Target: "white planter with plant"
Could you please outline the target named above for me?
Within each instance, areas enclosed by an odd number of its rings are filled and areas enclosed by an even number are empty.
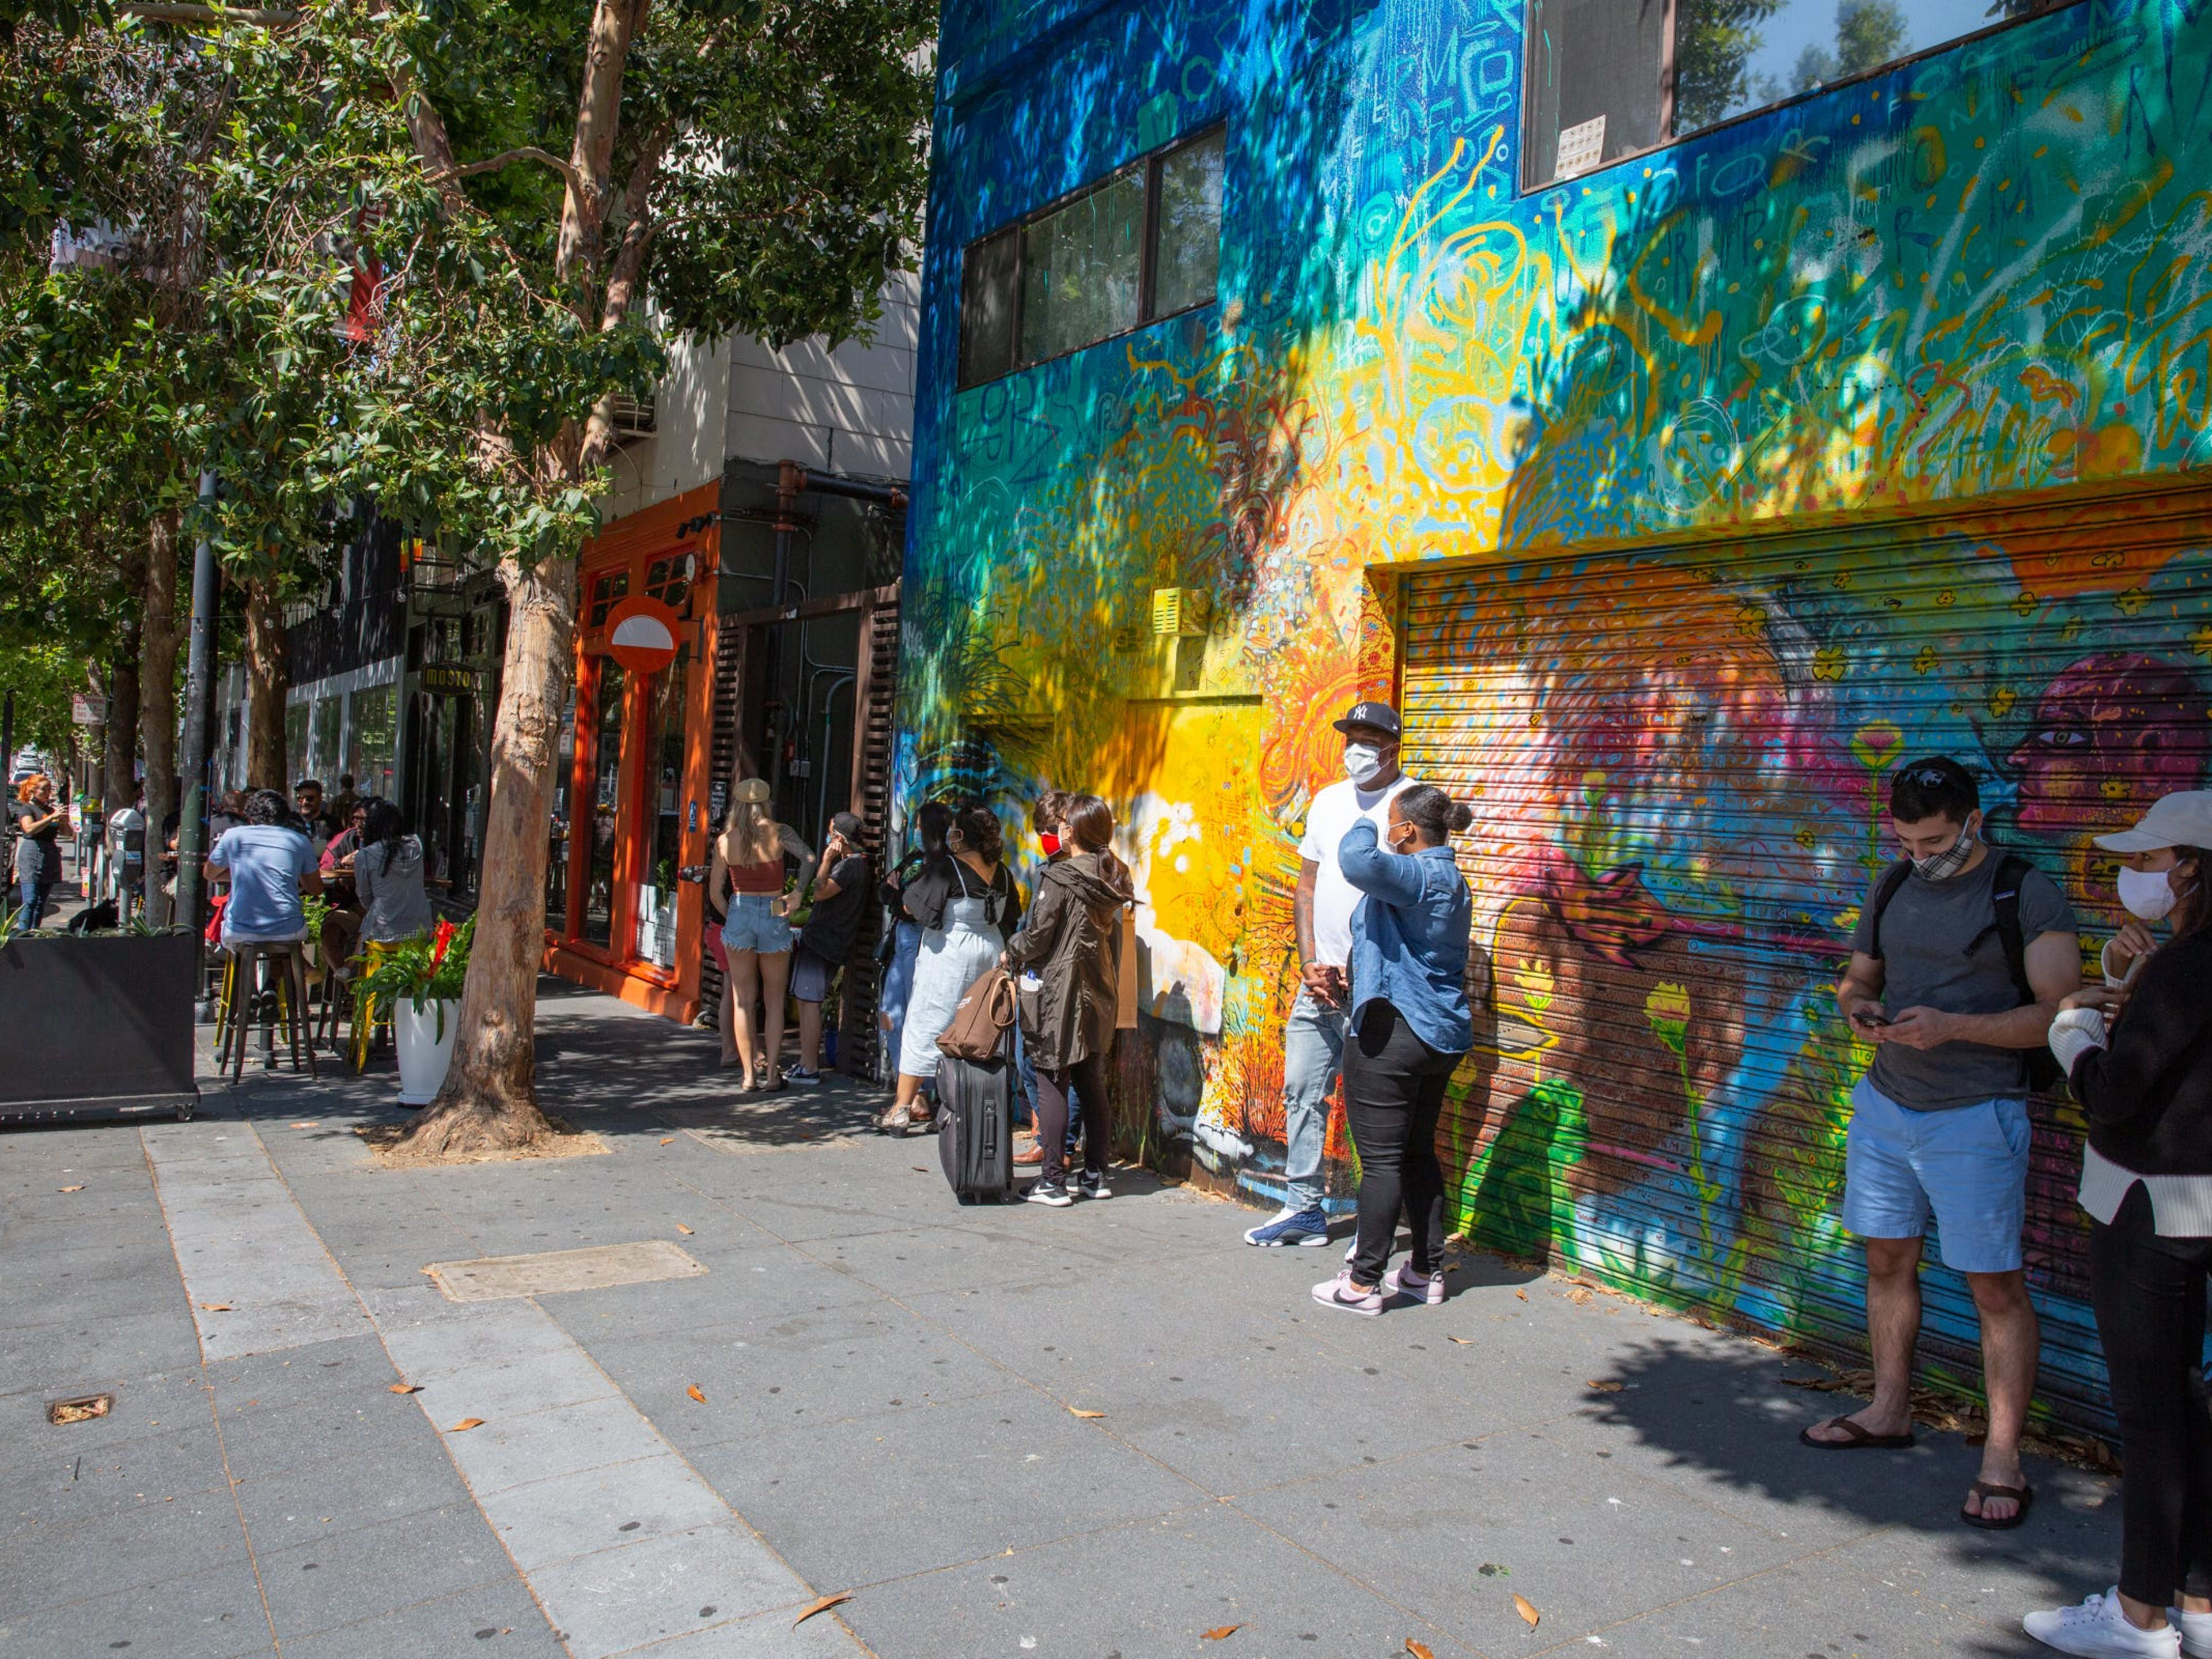
[[[400,1074],[399,1105],[412,1107],[429,1105],[441,1090],[450,1063],[458,1025],[459,1001],[473,931],[473,920],[459,927],[442,921],[434,933],[384,948],[377,968],[361,980],[355,994],[371,998],[391,1010]]]

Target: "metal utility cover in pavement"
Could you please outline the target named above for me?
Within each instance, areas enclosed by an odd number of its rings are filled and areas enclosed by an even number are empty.
[[[704,1274],[708,1270],[672,1242],[656,1240],[572,1249],[431,1264],[425,1269],[449,1300],[471,1302],[534,1296],[551,1292],[605,1288]]]

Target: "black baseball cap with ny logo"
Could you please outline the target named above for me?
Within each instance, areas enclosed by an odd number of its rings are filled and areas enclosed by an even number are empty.
[[[1370,727],[1387,733],[1395,738],[1401,735],[1401,723],[1397,711],[1389,704],[1377,701],[1362,701],[1354,704],[1343,717],[1332,723],[1338,732],[1347,732],[1354,726]]]

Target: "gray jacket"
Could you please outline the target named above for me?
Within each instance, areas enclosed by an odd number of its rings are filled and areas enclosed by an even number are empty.
[[[418,838],[409,835],[391,848],[389,866],[385,864],[387,848],[381,845],[363,846],[356,854],[354,863],[355,888],[366,913],[360,938],[368,942],[392,943],[430,932],[434,920],[424,884],[424,850]]]

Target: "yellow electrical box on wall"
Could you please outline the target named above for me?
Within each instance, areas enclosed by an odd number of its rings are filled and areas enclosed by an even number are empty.
[[[1176,587],[1153,589],[1152,632],[1156,635],[1197,636],[1206,635],[1210,620],[1210,598],[1204,590]]]

